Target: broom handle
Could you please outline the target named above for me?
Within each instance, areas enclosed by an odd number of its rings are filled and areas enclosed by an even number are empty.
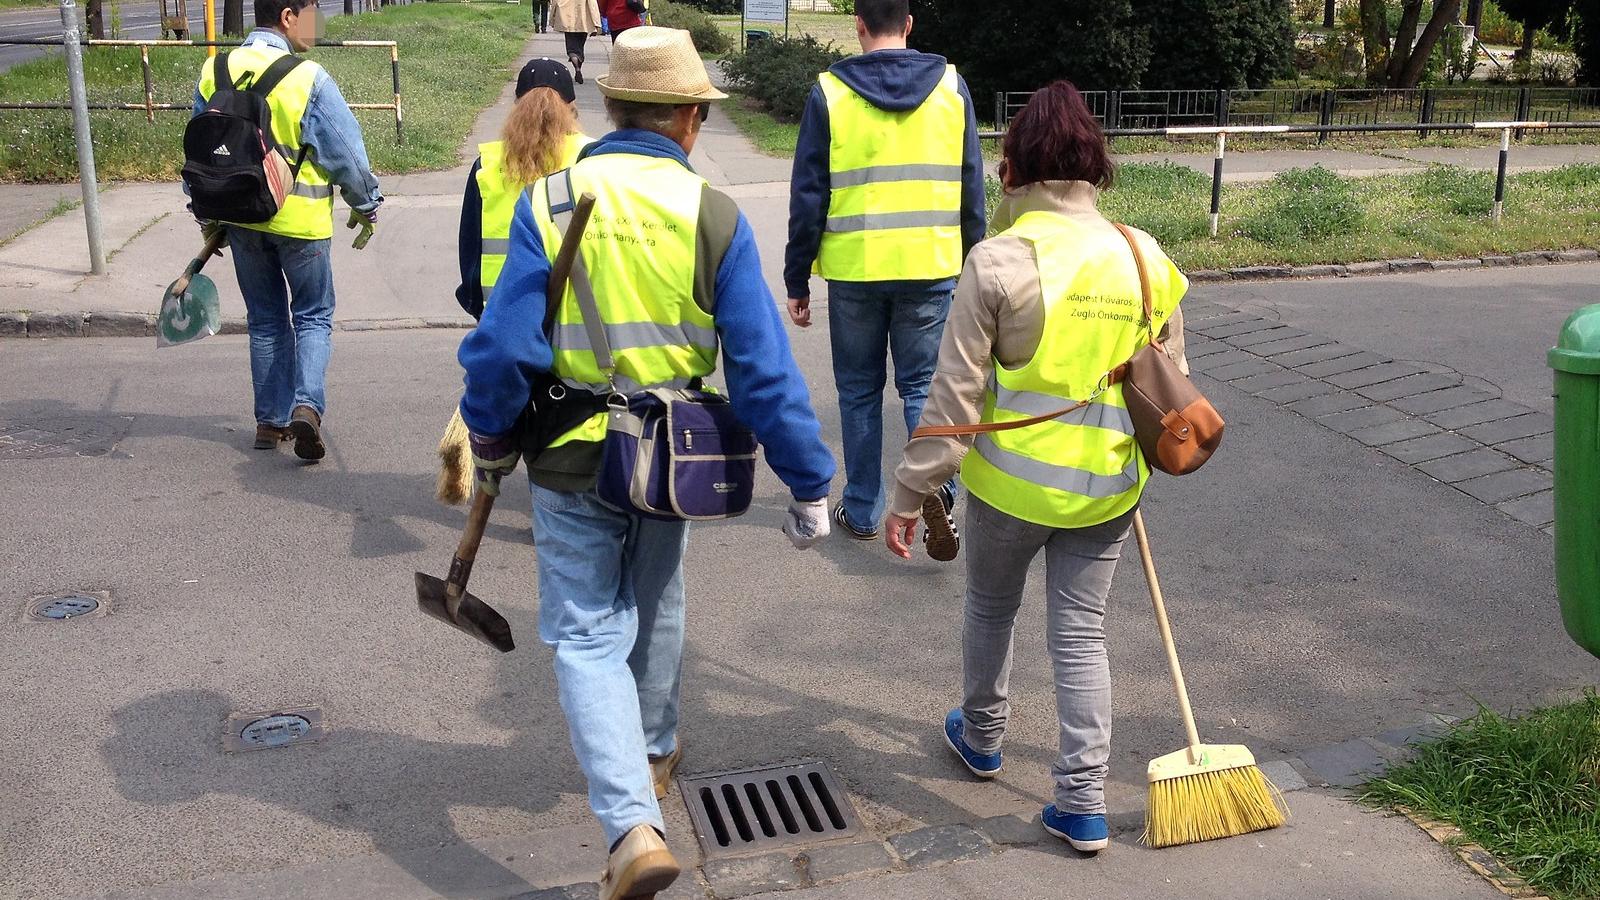
[[[1196,762],[1201,743],[1193,715],[1184,678],[1175,645],[1141,512],[1135,509],[1133,523],[1145,575],[1153,603],[1155,615],[1162,638],[1190,749],[1191,762]]]

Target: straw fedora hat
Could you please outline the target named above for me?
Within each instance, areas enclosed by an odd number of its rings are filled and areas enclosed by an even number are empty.
[[[728,96],[711,85],[706,69],[688,31],[650,26],[639,26],[628,29],[618,36],[611,58],[609,74],[597,78],[598,87],[604,96],[624,101],[684,105],[724,99]]]

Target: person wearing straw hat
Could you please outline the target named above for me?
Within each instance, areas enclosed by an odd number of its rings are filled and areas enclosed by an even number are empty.
[[[713,88],[688,32],[640,25],[616,41],[609,74],[597,79],[615,129],[584,150],[575,166],[537,181],[517,202],[504,267],[478,327],[464,339],[458,356],[466,375],[461,415],[470,431],[479,488],[493,494],[523,452],[528,459],[538,546],[539,631],[553,652],[559,695],[593,810],[611,849],[600,892],[601,899],[651,897],[674,881],[681,870],[665,843],[660,805],[683,752],[677,738],[685,601],[683,566],[687,523],[643,518],[605,504],[594,491],[607,417],[588,405],[574,427],[540,447],[519,446],[512,435],[538,378],[556,377],[570,402],[593,404],[611,391],[688,386],[714,374],[720,354],[732,407],[764,447],[766,461],[792,496],[782,529],[796,549],[810,548],[829,534],[826,500],[835,467],[762,272],[753,230],[734,202],[693,171],[688,160],[712,101],[727,96]],[[546,297],[551,261],[561,250],[566,212],[586,193],[596,202],[564,295]],[[612,383],[597,366],[574,286],[591,292],[616,363]],[[546,304],[556,304],[550,332],[545,331]]]

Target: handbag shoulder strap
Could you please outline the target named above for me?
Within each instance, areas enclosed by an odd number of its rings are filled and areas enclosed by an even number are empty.
[[[1125,224],[1112,222],[1112,224],[1126,241],[1133,255],[1140,282],[1144,321],[1148,333],[1149,344],[1164,352],[1164,348],[1156,339],[1153,326],[1154,318],[1153,293],[1143,255],[1131,230]]]

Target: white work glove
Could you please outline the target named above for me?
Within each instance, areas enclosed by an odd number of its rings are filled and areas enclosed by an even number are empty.
[[[792,499],[787,511],[782,530],[796,548],[802,550],[809,549],[827,537],[830,532],[830,525],[827,509],[827,497],[806,501]]]

